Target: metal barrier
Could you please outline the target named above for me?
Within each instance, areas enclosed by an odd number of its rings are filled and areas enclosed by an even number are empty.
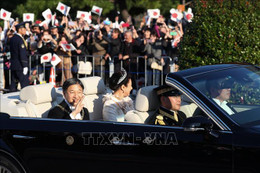
[[[3,90],[4,86],[4,60],[1,54],[0,56],[0,88],[2,88]]]
[[[163,76],[169,73],[170,72],[174,72],[175,70],[175,63],[178,57],[172,58],[168,56],[162,56],[162,57],[166,63],[162,71],[157,70],[149,68],[148,65],[148,59],[147,59],[143,56],[138,56],[136,59],[136,67],[137,65],[136,71],[131,71],[131,60],[133,59],[121,60],[120,65],[121,69],[123,66],[123,61],[129,61],[128,66],[129,64],[128,70],[129,68],[129,73],[136,76],[136,80],[140,79],[140,77],[144,76],[144,86],[151,85],[162,85],[164,80]],[[158,73],[159,73],[160,78],[160,82],[158,83],[156,83],[156,78],[155,78]],[[148,83],[148,78],[151,77],[152,74],[153,79],[152,77],[151,83]],[[139,71],[140,69],[140,65],[143,65],[143,70],[145,71]],[[142,58],[144,64],[141,64],[140,61]],[[152,61],[156,61],[154,57],[152,60]],[[117,56],[112,59],[114,59],[118,58]],[[168,66],[169,66],[169,70],[167,71]],[[136,88],[138,89],[139,87],[137,86]],[[151,70],[148,70],[149,69]]]
[[[120,63],[120,68],[123,68],[128,63],[127,71],[131,74],[136,81],[143,79],[144,80],[141,85],[137,84],[136,89],[143,86],[152,85],[159,85],[163,84],[163,76],[170,72],[175,72],[175,62],[177,57],[173,58],[167,56],[163,56],[165,64],[163,67],[163,70],[152,69],[148,63],[148,59],[143,56],[139,56],[133,59],[122,60],[118,60],[118,56],[112,57],[114,58],[109,57],[106,65],[102,65],[100,61],[100,65],[96,66],[95,63],[95,58],[97,57],[101,60],[105,57],[98,55],[93,55],[75,56],[57,55],[62,58],[61,68],[56,68],[56,72],[61,70],[61,79],[63,79],[67,69],[71,71],[70,72],[75,77],[79,78],[80,77],[94,76],[98,74],[105,80],[105,76],[106,72],[110,78],[115,70],[115,63],[114,65],[115,60]],[[36,70],[38,75],[41,76],[40,82],[48,81],[46,79],[52,64],[46,63],[40,64],[40,60],[41,54],[29,55],[29,76],[32,72],[32,70]],[[78,62],[83,60],[85,62],[90,61],[92,64],[92,74],[88,75],[87,74],[83,75],[76,72],[78,67],[77,66]],[[71,58],[69,65],[64,63],[64,58]],[[11,82],[11,70],[9,70],[9,85]],[[76,58],[76,64],[72,65],[72,58]],[[152,61],[157,61],[154,57]],[[158,83],[158,75],[160,79]],[[132,69],[134,64],[135,64],[134,69]],[[0,70],[3,69],[0,65]],[[108,69],[105,68],[108,67]]]

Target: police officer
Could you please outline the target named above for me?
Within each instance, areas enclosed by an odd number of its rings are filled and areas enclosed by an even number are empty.
[[[185,119],[186,119],[186,115],[183,112],[179,111],[181,106],[181,92],[174,88],[169,86],[163,85],[154,89],[156,91],[161,103],[160,107],[155,113],[152,117],[149,124],[161,125],[174,126],[181,126]]]
[[[16,31],[17,33],[11,38],[10,42],[10,46],[11,60],[10,58],[11,66],[11,82],[10,91],[12,92],[17,91],[17,84],[16,86],[17,81],[20,82],[22,88],[29,85],[28,72],[28,67],[29,65],[27,53],[27,43],[23,37],[26,33],[25,23],[21,23],[14,26],[16,27]]]

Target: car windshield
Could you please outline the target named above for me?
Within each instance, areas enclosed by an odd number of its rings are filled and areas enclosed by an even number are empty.
[[[237,123],[243,126],[247,126],[260,125],[260,71],[258,67],[250,66],[243,66],[245,67],[234,68],[218,71],[211,72],[201,75],[189,77],[187,78],[195,87],[212,100],[214,104],[225,111],[227,115]]]

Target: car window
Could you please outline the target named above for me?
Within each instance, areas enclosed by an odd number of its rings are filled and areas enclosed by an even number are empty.
[[[236,122],[241,125],[247,125],[256,122],[260,121],[259,110],[260,112],[260,72],[258,67],[248,66],[249,67],[234,68],[215,72],[217,71],[197,76],[187,78],[193,85],[215,103],[216,106],[225,111],[228,116]]]

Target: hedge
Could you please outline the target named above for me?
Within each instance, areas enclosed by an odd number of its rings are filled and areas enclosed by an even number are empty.
[[[203,0],[193,0],[192,6],[194,17],[193,21],[188,25],[179,49],[179,53],[180,65],[182,69],[205,65],[217,64],[234,62],[243,63],[250,63],[255,65],[259,65],[260,61],[260,1],[258,0]]]

